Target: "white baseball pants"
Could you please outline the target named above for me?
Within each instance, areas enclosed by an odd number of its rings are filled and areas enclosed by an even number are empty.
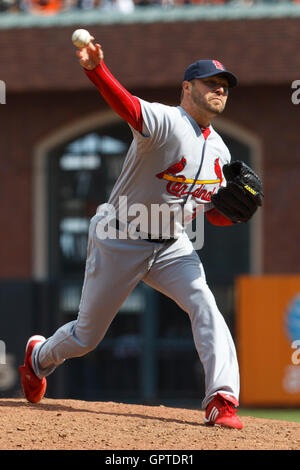
[[[149,242],[145,240],[119,239],[100,239],[97,235],[97,227],[101,222],[101,215],[97,214],[91,219],[85,276],[77,320],[68,323],[61,327],[43,343],[37,344],[33,351],[32,360],[36,375],[41,378],[49,375],[66,359],[82,356],[95,348],[103,338],[114,317],[127,297],[141,280],[172,299],[189,315],[196,349],[204,368],[205,376],[205,396],[202,404],[203,410],[217,391],[232,395],[239,400],[239,371],[235,347],[229,330],[216,304],[214,297],[207,284],[202,264],[187,235],[181,236],[177,241],[170,245]]]

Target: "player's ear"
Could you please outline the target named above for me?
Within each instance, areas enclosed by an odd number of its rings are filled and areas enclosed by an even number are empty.
[[[180,104],[182,102],[184,95],[184,91],[182,86],[180,98]]]
[[[189,92],[191,88],[191,83],[188,81],[183,81],[182,83],[182,87],[181,100],[183,100],[185,94]]]
[[[183,91],[188,90],[189,90],[189,89],[191,85],[189,81],[183,81],[182,84],[182,89]]]

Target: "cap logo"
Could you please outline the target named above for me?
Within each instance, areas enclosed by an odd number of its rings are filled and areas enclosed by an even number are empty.
[[[216,60],[214,60],[212,61],[216,68],[220,70],[225,70],[224,66],[218,61]]]

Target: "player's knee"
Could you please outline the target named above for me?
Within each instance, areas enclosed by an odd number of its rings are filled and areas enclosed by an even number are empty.
[[[83,354],[86,354],[92,351],[98,346],[98,341],[97,343],[95,342],[90,342],[85,345],[84,344],[82,348],[83,350]]]
[[[82,356],[94,350],[98,345],[101,340],[102,339],[97,336],[92,334],[88,335],[83,335],[77,332],[76,331],[77,346],[78,344],[79,351],[79,355]]]
[[[212,293],[206,285],[205,288],[196,290],[193,293],[188,299],[186,303],[186,309],[185,309],[189,316],[191,321],[194,322],[201,318],[204,321],[210,322],[212,317],[214,317],[219,311],[214,297]]]
[[[181,304],[190,317],[195,317],[193,316],[201,315],[201,313],[207,304],[211,303],[211,297],[209,300],[210,293],[205,284],[201,282],[194,284],[193,289],[189,289],[188,295],[186,295],[184,299],[181,300]]]

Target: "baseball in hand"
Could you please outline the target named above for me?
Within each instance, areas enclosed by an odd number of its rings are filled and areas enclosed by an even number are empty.
[[[88,46],[92,38],[88,31],[84,29],[78,29],[74,31],[72,35],[72,41],[75,46],[79,48],[82,48]]]

